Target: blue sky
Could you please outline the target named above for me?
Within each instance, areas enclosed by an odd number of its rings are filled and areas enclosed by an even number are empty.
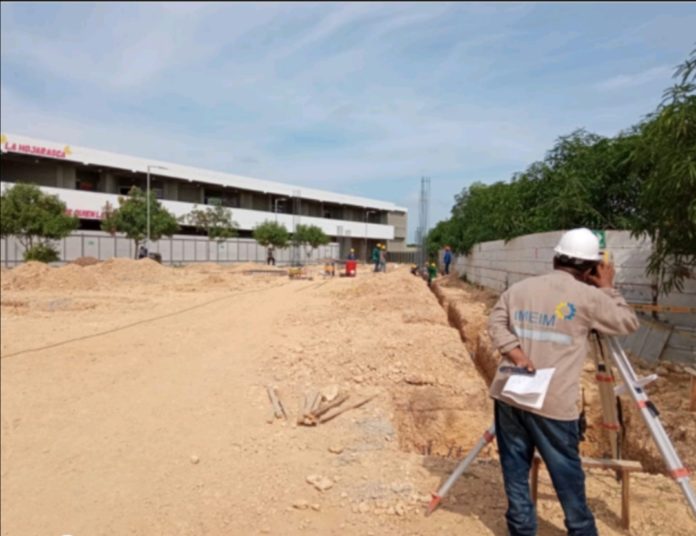
[[[431,224],[448,216],[454,195],[473,182],[505,180],[544,155],[556,138],[580,127],[609,136],[633,124],[655,108],[675,68],[696,45],[696,3],[369,3],[1,3],[0,112],[2,130],[59,141],[391,201],[409,208],[409,238],[415,229],[420,176],[431,176]]]

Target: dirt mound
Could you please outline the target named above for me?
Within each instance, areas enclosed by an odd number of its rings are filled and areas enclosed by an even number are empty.
[[[86,266],[90,266],[96,264],[100,262],[97,258],[89,256],[84,256],[86,257],[80,257],[71,262],[74,264],[82,267]]]
[[[137,284],[160,283],[168,279],[177,276],[171,268],[162,265],[151,259],[147,258],[137,260],[125,258],[112,258],[96,265],[85,267],[84,270],[93,274],[99,281],[101,285],[118,284]]]
[[[225,265],[212,262],[200,262],[198,263],[194,263],[183,265],[182,269],[188,272],[204,273],[211,272],[218,272],[229,268]]]
[[[340,312],[341,322],[351,326],[365,325],[365,317],[371,318],[367,329],[351,328],[350,349],[347,355],[336,357],[336,363],[347,363],[342,375],[349,381],[379,386],[389,391],[394,409],[394,419],[400,448],[408,452],[455,457],[470,449],[491,422],[491,406],[484,383],[480,378],[456,331],[449,326],[446,316],[423,280],[412,275],[406,266],[385,273],[359,273],[357,279],[336,279],[338,288],[330,290],[331,308]],[[488,449],[481,457],[489,456],[492,452]],[[355,341],[360,341],[359,348],[355,348]],[[326,361],[334,362],[329,354]]]
[[[69,264],[62,267],[51,269],[39,283],[39,287],[43,289],[75,290],[82,289],[87,290],[95,288],[98,284],[97,278],[93,274],[86,271],[83,267],[73,264]]]
[[[50,266],[44,263],[33,261],[29,261],[14,268],[3,274],[2,281],[2,290],[23,290],[36,288],[39,284],[52,269]]]

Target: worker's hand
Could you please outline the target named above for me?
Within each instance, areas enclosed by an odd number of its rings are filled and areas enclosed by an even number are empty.
[[[536,369],[531,361],[526,355],[522,349],[518,346],[506,354],[506,357],[509,359],[518,367],[524,368],[531,372]]]
[[[587,275],[587,281],[591,284],[599,288],[613,288],[614,277],[615,273],[614,264],[609,264],[599,263],[596,268],[596,273]]]

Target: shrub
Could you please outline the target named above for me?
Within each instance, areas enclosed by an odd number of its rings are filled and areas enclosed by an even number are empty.
[[[35,261],[47,263],[58,261],[60,259],[58,251],[50,245],[45,243],[40,243],[31,247],[25,251],[23,257],[25,261]]]

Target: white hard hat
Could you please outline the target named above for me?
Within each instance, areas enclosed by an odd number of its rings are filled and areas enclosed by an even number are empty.
[[[566,232],[561,238],[557,245],[554,249],[555,253],[577,259],[592,261],[600,261],[602,258],[599,251],[599,239],[593,232],[586,228],[578,228]]]

